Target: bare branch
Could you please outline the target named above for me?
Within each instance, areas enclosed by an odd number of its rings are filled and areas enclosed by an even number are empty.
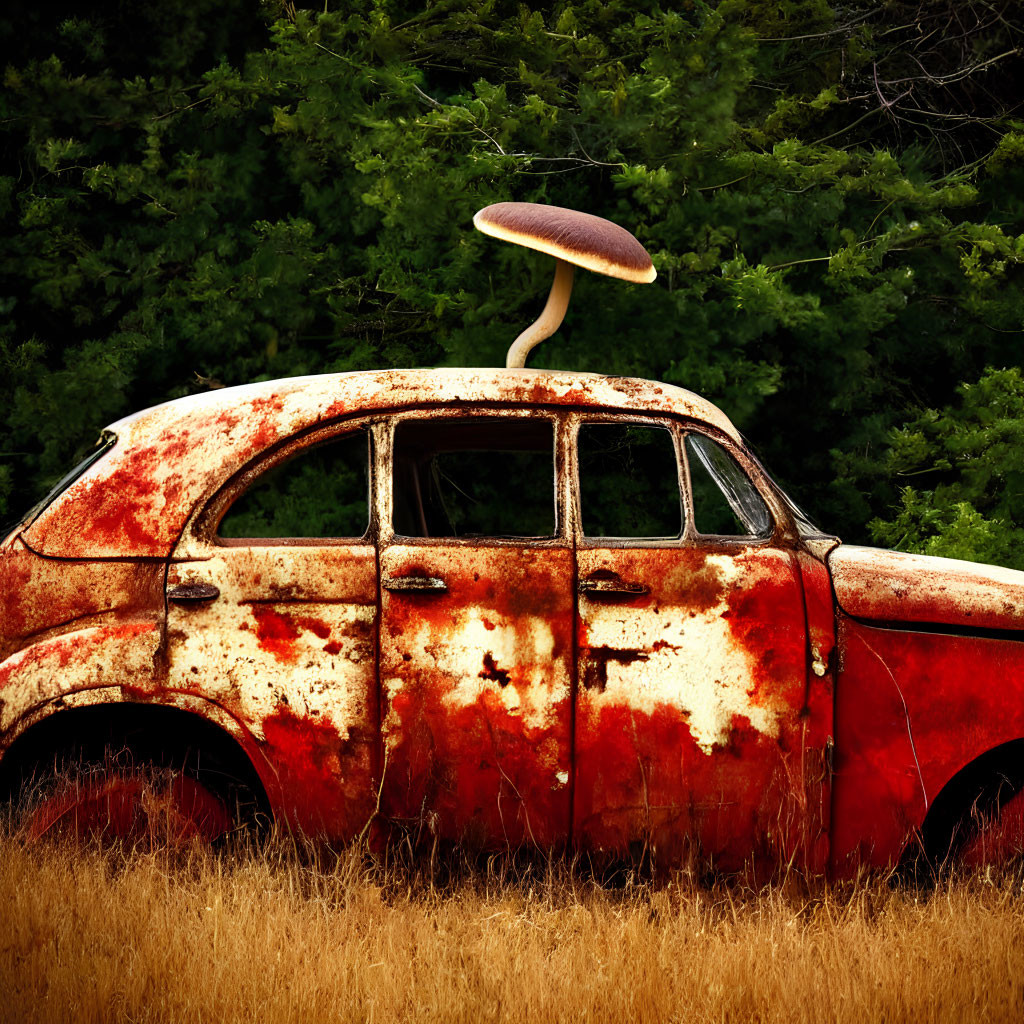
[[[875,15],[875,11],[869,11],[856,18],[828,31],[787,37],[757,37],[756,42],[778,42],[801,41],[805,40],[823,38],[846,33],[855,25]]]

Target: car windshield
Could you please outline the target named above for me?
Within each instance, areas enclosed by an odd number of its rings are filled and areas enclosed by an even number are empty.
[[[25,528],[31,525],[48,506],[103,456],[117,444],[117,437],[113,432],[104,430],[101,434],[96,443],[89,453],[57,482],[49,492],[26,513],[3,529],[3,536],[7,535],[19,526]]]
[[[770,481],[790,512],[797,527],[798,532],[801,537],[826,537],[831,535],[816,525],[810,517],[801,507],[778,483],[776,476],[767,469],[756,450],[745,436],[742,440],[748,454]]]

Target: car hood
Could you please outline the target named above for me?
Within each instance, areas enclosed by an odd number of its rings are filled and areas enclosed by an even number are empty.
[[[856,618],[894,624],[914,623],[944,625],[975,630],[1024,630],[1024,572],[971,562],[841,544],[829,554],[828,562],[838,603],[843,611]]]

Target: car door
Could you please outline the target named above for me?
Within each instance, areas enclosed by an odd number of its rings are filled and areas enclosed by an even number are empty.
[[[384,751],[381,808],[384,816],[422,836],[486,847],[557,844],[568,838],[573,650],[573,554],[564,530],[565,486],[558,484],[561,446],[556,416],[532,410],[505,413],[434,410],[397,419],[388,465],[393,485],[382,495],[380,660]]]
[[[677,862],[689,853],[729,871],[752,859],[786,864],[795,855],[818,859],[824,803],[808,808],[807,744],[824,742],[823,736],[809,737],[808,652],[802,585],[794,550],[783,540],[774,513],[721,442],[668,421],[579,417],[575,426],[578,493],[578,613],[579,687],[576,710],[574,833],[584,847],[599,850],[646,850],[660,863]],[[821,696],[817,710],[827,715],[830,702]]]
[[[167,583],[167,649],[170,687],[220,709],[247,730],[272,804],[290,824],[310,834],[345,840],[360,833],[374,814],[379,762],[379,727],[376,661],[377,565],[369,498],[372,461],[371,430],[364,422],[318,431],[288,444],[229,484],[186,528],[169,567]]]

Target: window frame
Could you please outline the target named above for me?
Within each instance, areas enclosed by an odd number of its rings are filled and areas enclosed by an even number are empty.
[[[687,497],[690,508],[690,516],[688,520],[695,540],[706,543],[739,544],[746,547],[761,545],[772,542],[780,531],[780,518],[775,507],[755,481],[749,469],[737,455],[737,450],[707,432],[683,425],[680,431],[679,444],[685,467]],[[765,535],[745,534],[726,534],[702,533],[697,530],[693,486],[690,467],[690,458],[686,443],[687,437],[691,434],[702,437],[721,448],[735,463],[752,488],[762,500],[768,513],[771,527]]]
[[[748,457],[742,445],[706,422],[676,415],[601,408],[571,409],[561,406],[484,403],[453,406],[423,405],[365,415],[355,414],[328,424],[317,424],[281,440],[256,455],[219,486],[188,522],[177,545],[178,557],[195,557],[187,553],[197,544],[202,548],[354,546],[397,544],[412,546],[562,547],[574,545],[583,548],[711,546],[730,548],[777,545],[803,547],[801,538],[771,480],[753,456]],[[533,417],[540,415],[553,422],[554,444],[555,535],[545,538],[421,538],[395,534],[391,527],[394,432],[398,422],[411,419]],[[264,473],[311,446],[317,446],[357,430],[366,430],[368,437],[368,484],[369,524],[363,535],[357,538],[219,538],[219,523],[232,504]],[[682,537],[666,539],[634,538],[588,538],[582,531],[577,454],[578,429],[583,422],[627,423],[668,428],[673,438],[684,517]],[[686,432],[697,433],[720,445],[736,462],[767,506],[775,528],[766,537],[709,535],[696,533],[689,468],[684,439]]]
[[[680,422],[678,443],[684,466],[686,493],[689,511],[690,539],[694,545],[730,547],[799,546],[799,537],[784,504],[778,495],[774,484],[756,461],[749,457],[744,448],[729,437],[698,421]],[[766,505],[772,525],[771,530],[763,536],[752,535],[702,534],[697,531],[689,458],[686,448],[686,435],[691,433],[701,436],[721,447],[736,463],[751,485]]]
[[[567,433],[573,534],[580,549],[703,547],[717,547],[733,550],[740,548],[779,546],[800,547],[800,538],[770,479],[753,459],[745,457],[744,449],[723,432],[702,421],[669,414],[647,414],[630,411],[590,409],[568,413],[566,428]],[[583,531],[578,455],[579,426],[591,422],[606,422],[658,426],[670,430],[674,442],[681,499],[684,510],[683,531],[681,537],[669,539],[645,538],[596,538],[586,536]],[[767,507],[773,528],[765,536],[702,534],[697,532],[688,457],[685,448],[686,433],[698,434],[719,445],[736,463]]]
[[[379,534],[381,545],[440,547],[510,547],[559,548],[571,545],[571,536],[567,528],[566,460],[565,415],[556,407],[491,403],[475,403],[464,406],[421,406],[393,413],[388,419],[386,444],[382,446],[383,456],[379,462],[380,480],[378,494]],[[546,419],[552,425],[552,490],[554,501],[554,532],[547,536],[500,537],[480,536],[465,537],[451,536],[424,537],[397,533],[393,527],[394,499],[395,437],[399,424],[417,420],[437,421],[441,419],[463,420],[474,419]]]
[[[359,547],[375,543],[377,528],[375,505],[376,485],[376,452],[380,449],[377,434],[378,417],[352,417],[326,425],[318,425],[290,436],[265,449],[231,476],[213,495],[195,518],[189,532],[198,543],[218,548]],[[235,503],[268,472],[314,448],[325,446],[344,436],[359,431],[365,432],[367,439],[367,492],[368,524],[363,534],[357,537],[251,537],[226,538],[219,535],[220,524]]]
[[[691,513],[685,494],[680,445],[677,424],[669,418],[633,413],[620,413],[595,409],[572,414],[568,430],[570,438],[572,459],[571,476],[576,537],[578,546],[590,549],[636,547],[648,548],[677,547],[686,541]],[[583,512],[579,457],[579,435],[583,426],[601,423],[616,425],[647,426],[668,431],[671,440],[676,463],[677,492],[679,496],[681,532],[675,537],[606,537],[586,535],[583,526]]]

